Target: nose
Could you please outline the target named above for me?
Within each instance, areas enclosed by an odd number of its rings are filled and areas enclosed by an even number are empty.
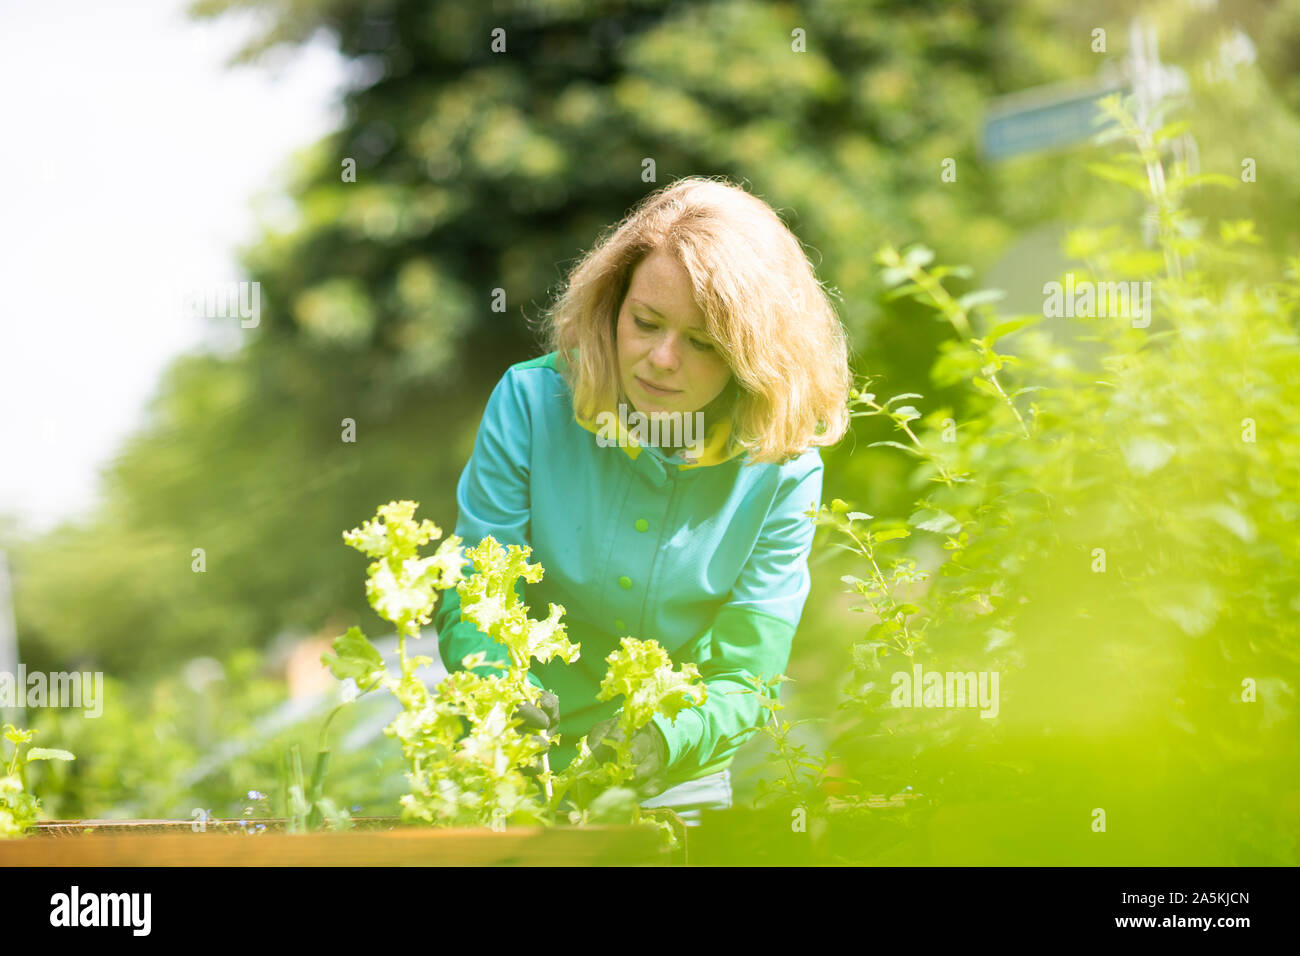
[[[676,369],[679,363],[679,346],[674,335],[670,334],[664,334],[657,339],[649,354],[649,362],[657,371],[670,373]]]

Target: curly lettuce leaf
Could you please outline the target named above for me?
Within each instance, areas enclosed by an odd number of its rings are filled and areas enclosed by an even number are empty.
[[[413,515],[418,503],[411,501],[395,501],[378,508],[377,517],[343,534],[346,544],[376,559],[369,565],[366,589],[368,600],[378,615],[394,624],[401,634],[418,637],[419,628],[429,623],[440,591],[456,586],[463,578],[464,559],[460,549],[461,539],[454,534],[442,542],[435,554],[421,558],[418,552],[419,547],[442,536],[442,530],[431,521],[414,522]]]
[[[682,710],[702,704],[707,698],[707,690],[701,681],[697,666],[693,663],[685,663],[680,670],[675,670],[667,651],[655,641],[624,637],[619,648],[606,657],[608,669],[597,696],[597,700],[608,701],[619,695],[624,696],[622,726],[629,735],[647,724],[655,714],[659,713],[673,721]]]
[[[543,570],[540,565],[527,563],[532,550],[514,545],[504,548],[490,535],[465,554],[473,562],[476,573],[461,581],[457,588],[461,603],[462,616],[508,649],[516,666],[525,667],[534,659],[544,663],[557,657],[571,664],[580,657],[580,646],[569,641],[562,619],[564,608],[551,603],[547,619],[535,620],[528,616],[529,608],[520,601],[515,586],[518,577],[534,584],[542,579]]]
[[[373,690],[381,684],[387,673],[382,655],[358,627],[353,626],[332,642],[334,653],[323,653],[320,660],[338,680],[352,679],[361,693]]]

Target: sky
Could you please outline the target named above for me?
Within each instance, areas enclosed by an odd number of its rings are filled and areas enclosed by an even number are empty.
[[[168,361],[185,351],[238,341],[240,320],[233,318],[229,332],[187,314],[181,300],[242,278],[235,253],[257,235],[254,199],[271,211],[285,202],[278,188],[292,153],[324,136],[342,121],[338,103],[348,73],[325,36],[262,65],[231,68],[225,62],[253,34],[257,22],[244,13],[225,21],[189,22],[183,0],[134,0],[127,4],[42,0],[36,3],[0,2],[0,334],[0,515],[13,515],[24,532],[37,533],[94,508],[100,469],[137,425]]]

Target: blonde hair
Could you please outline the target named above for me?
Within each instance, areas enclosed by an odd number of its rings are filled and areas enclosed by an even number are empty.
[[[607,228],[589,253],[572,269],[557,298],[542,316],[547,350],[559,352],[557,366],[572,389],[576,413],[588,419],[615,405],[620,391],[615,335],[617,318],[636,266],[657,248],[670,252],[691,278],[695,299],[706,317],[706,330],[734,377],[712,411],[722,410],[730,420],[732,441],[749,452],[753,463],[785,461],[812,447],[836,444],[850,425],[847,402],[851,380],[845,331],[799,242],[767,203],[718,177],[690,177],[676,181],[643,199],[622,222]]]

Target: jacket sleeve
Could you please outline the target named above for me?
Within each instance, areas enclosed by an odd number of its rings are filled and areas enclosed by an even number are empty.
[[[814,451],[807,457],[815,464],[790,477],[778,492],[754,548],[729,598],[708,630],[672,655],[676,663],[696,662],[709,693],[704,705],[681,712],[674,723],[658,714],[653,718],[669,745],[668,779],[671,785],[723,769],[750,735],[745,731],[763,726],[770,715],[754,695],[741,692],[755,690],[746,678],[759,677],[766,681],[786,669],[795,633],[811,586],[807,562],[815,529],[806,512],[820,505],[823,472],[819,454]],[[769,699],[777,699],[778,686],[764,692]]]
[[[455,533],[462,538],[462,548],[469,550],[490,534],[502,545],[529,546],[531,417],[526,395],[515,373],[508,371],[491,393],[480,424],[471,457],[462,473],[457,488],[458,516]],[[488,661],[508,661],[507,649],[461,616],[459,594],[454,590],[445,591],[435,615],[439,655],[448,672],[461,669],[464,656],[483,650]],[[484,665],[475,671],[486,677],[503,669]],[[544,685],[530,671],[529,680],[540,689]],[[521,600],[524,596],[522,580],[515,583]],[[474,569],[468,559],[463,567],[466,575]]]

